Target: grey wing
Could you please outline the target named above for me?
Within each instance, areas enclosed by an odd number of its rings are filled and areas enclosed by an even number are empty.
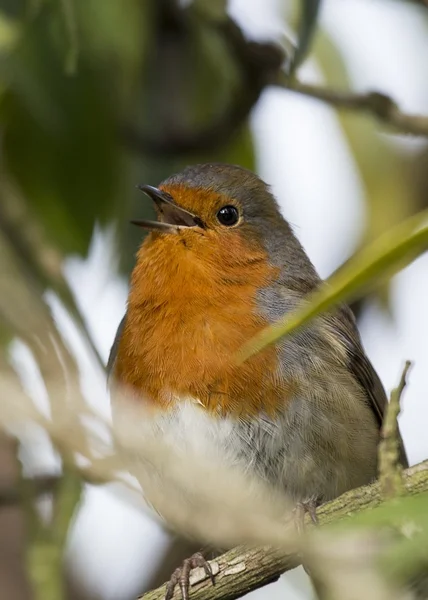
[[[339,334],[346,350],[348,361],[348,367],[365,392],[370,405],[378,420],[379,429],[382,425],[387,403],[387,399],[385,391],[380,379],[364,351],[354,316],[351,311],[347,306],[341,306],[338,310],[337,316],[340,318],[335,319],[335,328]],[[404,468],[408,467],[408,461],[401,436],[399,438],[400,450],[400,460]]]
[[[108,361],[106,366],[108,378],[110,378],[112,375],[117,354],[119,342],[125,325],[126,319],[126,312],[120,323],[116,332],[114,340],[109,355]]]

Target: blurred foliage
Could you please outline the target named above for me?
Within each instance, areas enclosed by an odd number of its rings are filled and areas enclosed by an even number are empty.
[[[252,169],[256,168],[248,116],[263,86],[252,88],[257,71],[246,63],[239,29],[228,16],[226,0],[196,0],[183,6],[178,0],[124,0],[120,3],[91,0],[0,0],[0,92],[1,168],[24,199],[28,219],[40,224],[45,242],[53,245],[64,256],[71,253],[87,254],[95,223],[105,225],[113,223],[118,233],[117,250],[122,273],[129,273],[141,234],[128,224],[128,217],[146,218],[152,209],[135,191],[136,183],[155,183],[189,163],[216,160],[237,163]],[[367,229],[362,244],[373,239],[419,207],[423,196],[411,185],[417,167],[381,138],[374,122],[364,115],[338,114],[365,187],[367,206]],[[311,52],[320,65],[328,83],[339,88],[349,87],[347,70],[339,50],[318,26],[320,0],[305,0],[292,5],[298,43],[290,64],[293,72]]]
[[[27,198],[29,216],[41,222],[49,239],[65,253],[76,252],[83,254],[87,252],[95,220],[105,223],[114,216],[118,195],[118,166],[120,159],[114,139],[114,101],[99,71],[92,66],[82,51],[77,74],[72,78],[66,74],[64,60],[68,40],[64,30],[64,21],[56,3],[44,3],[36,14],[25,20],[20,38],[13,51],[3,58],[0,67],[0,77],[8,84],[1,97],[0,122],[3,133],[2,154],[4,167]]]
[[[261,94],[283,62],[283,52],[270,43],[249,41],[228,14],[228,0],[120,0],[0,0],[0,343],[4,346],[17,334],[32,350],[45,383],[59,372],[66,383],[79,380],[74,358],[55,326],[43,297],[47,288],[55,291],[85,332],[84,325],[62,273],[62,262],[67,255],[86,256],[96,224],[115,227],[118,262],[123,276],[130,272],[142,233],[128,224],[130,218],[148,218],[153,209],[134,188],[139,183],[155,184],[188,163],[216,161],[235,163],[253,170],[257,168],[249,117]],[[367,114],[337,113],[365,192],[367,226],[360,246],[364,246],[395,226],[385,246],[373,245],[358,263],[352,262],[335,276],[337,287],[318,295],[318,303],[299,313],[305,320],[374,279],[376,295],[386,303],[388,288],[381,276],[400,267],[427,246],[426,228],[417,230],[414,220],[399,224],[414,213],[427,207],[428,189],[428,151],[421,152],[416,159],[397,150]],[[297,41],[294,55],[287,62],[291,77],[308,56],[316,60],[330,88],[351,89],[348,67],[340,50],[319,26],[321,0],[283,1],[287,11],[292,6]],[[80,481],[65,479],[73,489],[61,488],[50,522],[55,531],[46,529],[38,519],[31,543],[41,549],[42,562],[57,568],[65,547],[66,531],[81,493]],[[405,541],[391,550],[398,565],[406,551],[425,557],[420,538]],[[422,497],[404,509],[427,526]],[[278,333],[282,335],[299,324],[297,317]],[[60,419],[64,413],[60,405],[53,417]],[[73,390],[78,402],[84,403],[79,391]]]
[[[122,274],[129,274],[142,233],[129,224],[128,218],[146,218],[153,214],[153,207],[134,189],[137,183],[155,184],[189,163],[215,161],[237,163],[254,170],[256,166],[249,116],[260,95],[282,63],[284,55],[274,44],[248,41],[237,24],[229,17],[227,0],[196,0],[184,4],[176,0],[124,0],[120,3],[89,0],[0,0],[0,174],[0,231],[19,258],[23,273],[43,289],[54,289],[84,331],[84,325],[60,269],[63,258],[71,254],[87,255],[95,224],[114,225],[118,263]],[[416,160],[397,150],[380,131],[375,119],[359,112],[337,112],[338,118],[363,184],[367,224],[360,246],[365,245],[427,204],[426,152]],[[284,3],[288,25],[295,28],[297,42],[294,54],[285,61],[291,77],[308,56],[317,60],[327,84],[332,89],[351,89],[348,67],[340,50],[319,25],[321,0]],[[378,281],[370,291],[387,306],[389,283]],[[9,341],[11,332],[1,328],[1,340]],[[362,306],[360,299],[353,307],[358,311]]]
[[[235,162],[254,169],[252,141],[246,120],[241,123],[230,139],[210,150],[181,153],[156,151],[156,146],[167,145],[167,139],[189,136],[224,113],[242,86],[240,67],[217,23],[226,17],[224,2],[197,2],[183,10],[173,1],[153,1],[125,0],[121,3],[86,0],[7,2],[0,3],[0,125],[2,132],[2,168],[25,198],[28,220],[36,219],[43,229],[45,238],[65,255],[71,253],[86,255],[96,221],[102,225],[113,222],[121,234],[117,246],[123,270],[129,271],[140,233],[131,231],[125,219],[130,216],[139,217],[152,209],[135,193],[135,184],[143,182],[155,183],[188,162],[211,160]],[[132,147],[124,129],[144,140],[143,148]]]
[[[129,274],[142,233],[129,225],[128,218],[148,218],[153,207],[134,190],[137,183],[155,184],[188,163],[214,161],[233,162],[255,170],[256,166],[249,115],[284,57],[272,44],[248,42],[237,24],[229,17],[227,0],[195,0],[186,4],[175,0],[124,0],[120,3],[89,0],[0,0],[0,89],[1,171],[0,196],[6,208],[0,211],[0,229],[41,286],[54,289],[76,317],[77,311],[60,272],[62,259],[69,254],[87,255],[95,224],[115,226],[118,262],[122,273]],[[427,204],[426,152],[416,160],[397,150],[383,135],[374,119],[356,112],[338,112],[338,118],[365,190],[367,224],[361,247]],[[317,61],[330,88],[350,89],[348,68],[340,50],[319,26],[321,0],[284,3],[298,43],[288,65],[291,77],[309,54]],[[46,275],[46,263],[37,256],[48,249],[55,258],[55,273]],[[38,232],[23,243],[18,229],[27,220]],[[379,283],[372,292],[388,306],[388,283]],[[13,218],[13,205],[19,206],[20,219]]]
[[[290,65],[289,72],[291,76],[304,60],[310,49],[311,43],[318,26],[318,19],[321,6],[321,0],[301,0],[301,6],[298,7],[298,21],[297,36],[298,42]]]

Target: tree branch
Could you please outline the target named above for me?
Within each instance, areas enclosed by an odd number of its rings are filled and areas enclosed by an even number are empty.
[[[280,556],[271,549],[263,548],[249,550],[239,547],[227,552],[211,563],[215,577],[215,586],[211,585],[202,568],[193,570],[191,576],[191,600],[233,600],[242,596],[247,593],[277,580],[281,574],[299,565],[299,558],[292,556]],[[377,507],[383,502],[383,495],[380,483],[376,483],[349,491],[338,498],[319,507],[317,513],[320,525],[325,525]],[[403,474],[404,489],[408,495],[415,495],[428,491],[428,460],[406,470]],[[139,600],[163,600],[165,595],[165,584],[139,597]],[[174,600],[179,600],[181,591],[177,589],[174,595]],[[307,525],[310,526],[310,520],[307,515]]]
[[[428,0],[410,0],[408,1],[414,4],[418,5],[425,8],[428,8]]]
[[[284,58],[282,48],[272,43],[261,43],[247,40],[238,25],[229,16],[222,20],[212,25],[228,44],[231,58],[238,65],[242,78],[242,82],[224,112],[197,130],[185,130],[178,128],[163,137],[150,136],[144,132],[136,130],[134,124],[126,124],[120,133],[129,147],[138,152],[145,154],[159,155],[163,157],[179,154],[184,155],[216,149],[228,143],[244,124],[266,86],[276,79]],[[182,9],[182,15],[185,19],[187,11]]]
[[[402,468],[399,461],[400,455],[400,442],[397,418],[400,412],[400,404],[401,396],[406,385],[406,378],[411,365],[411,361],[406,361],[400,380],[399,385],[391,393],[390,400],[386,410],[381,431],[381,441],[379,445],[379,479],[382,492],[385,498],[391,498],[400,495],[403,491],[402,472]]]
[[[284,55],[280,46],[270,43],[260,43],[247,40],[239,26],[225,14],[223,19],[210,23],[210,27],[215,28],[218,34],[228,45],[231,58],[239,68],[242,78],[241,85],[224,112],[197,130],[178,129],[168,131],[163,137],[151,136],[135,128],[134,124],[125,124],[119,133],[131,149],[139,153],[157,155],[186,155],[203,151],[210,151],[226,144],[236,133],[247,119],[264,89],[270,85],[274,85],[290,91],[320,100],[340,109],[359,111],[370,114],[400,133],[428,137],[428,116],[407,114],[401,110],[395,101],[384,93],[375,91],[365,94],[333,90],[300,82],[282,70]],[[175,19],[181,17],[182,22],[187,22],[191,13],[186,9],[177,9],[175,4]],[[428,0],[417,0],[419,4],[428,6]]]
[[[410,115],[401,111],[394,100],[381,92],[371,92],[364,94],[338,91],[303,83],[293,79],[289,79],[285,73],[280,73],[276,85],[290,91],[323,101],[339,109],[352,110],[369,113],[401,133],[423,136],[428,136],[428,117],[420,115]]]

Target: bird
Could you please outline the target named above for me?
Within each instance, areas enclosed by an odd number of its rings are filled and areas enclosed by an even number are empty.
[[[344,303],[314,318],[308,325],[238,365],[235,358],[242,345],[269,325],[296,309],[323,282],[283,214],[269,186],[256,174],[240,166],[218,163],[191,165],[164,180],[158,187],[143,185],[138,187],[153,201],[158,220],[141,220],[132,222],[148,232],[139,249],[131,278],[126,312],[120,324],[108,360],[109,377],[146,399],[178,446],[184,442],[197,453],[201,447],[225,465],[231,463],[279,491],[316,522],[316,509],[320,504],[376,479],[381,426],[387,402],[384,388],[364,349],[353,313]],[[167,586],[166,600],[170,600],[178,583],[185,600],[189,598],[189,571],[201,565],[212,579],[209,564],[199,551],[175,570]],[[409,463],[400,437],[400,461],[405,468]]]

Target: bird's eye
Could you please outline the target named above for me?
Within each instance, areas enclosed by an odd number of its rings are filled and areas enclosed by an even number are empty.
[[[230,205],[228,205],[221,208],[217,213],[217,218],[220,223],[225,226],[233,226],[238,222],[239,218],[239,213],[237,207]]]

